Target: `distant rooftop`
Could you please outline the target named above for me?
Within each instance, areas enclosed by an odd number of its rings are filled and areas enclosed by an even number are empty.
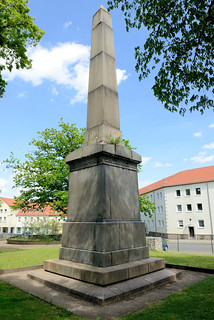
[[[182,171],[154,183],[142,188],[139,190],[139,194],[145,194],[158,189],[165,187],[176,186],[181,185],[198,183],[214,181],[214,166],[210,166],[206,167],[187,170]]]

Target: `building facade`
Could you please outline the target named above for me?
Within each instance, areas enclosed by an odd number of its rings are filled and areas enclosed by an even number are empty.
[[[43,210],[39,209],[31,209],[27,211],[24,211],[20,209],[13,209],[14,199],[0,197],[0,238],[4,238],[3,236],[14,234],[23,234],[27,229],[27,228],[31,223],[38,224],[39,221],[43,220],[51,222],[51,220],[58,221],[63,221],[65,216],[61,214],[63,213],[54,212],[48,204]]]
[[[16,233],[16,214],[18,213],[19,209],[12,209],[12,206],[14,202],[14,199],[0,197],[0,234],[11,234]]]
[[[170,239],[181,238],[186,239],[190,238],[197,239],[209,239],[213,237],[214,219],[214,166],[206,167],[183,171],[140,189],[138,193],[148,195],[149,199],[155,203],[156,210],[153,213],[152,218],[150,218],[141,213],[141,219],[145,221],[147,234],[157,236],[162,236]]]

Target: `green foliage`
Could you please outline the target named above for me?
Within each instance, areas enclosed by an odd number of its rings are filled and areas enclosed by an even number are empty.
[[[131,1],[125,0],[112,0],[108,2],[109,10],[120,7],[124,14],[127,32],[131,28],[141,29],[142,25],[146,28],[149,34],[144,44],[143,49],[139,46],[135,47],[136,70],[139,74],[139,80],[141,80],[149,75],[152,69],[159,65],[158,71],[155,77],[155,82],[152,88],[156,97],[163,103],[165,108],[172,112],[178,112],[184,116],[188,105],[190,112],[196,110],[203,114],[205,110],[214,107],[214,102],[212,97],[214,92],[214,15],[214,0],[138,0]]]
[[[114,139],[113,137],[110,137],[109,142],[109,144],[118,145],[121,141],[121,137],[120,136]]]
[[[27,50],[27,46],[36,46],[42,37],[44,33],[34,22],[35,19],[28,14],[30,10],[27,6],[28,0],[1,0],[0,3],[0,59],[2,59],[0,66],[0,97],[2,97],[7,83],[2,77],[1,73],[5,70],[12,71],[13,67],[20,69],[27,68],[31,68],[31,60],[26,56]]]
[[[84,129],[79,130],[72,124],[64,123],[62,119],[60,120],[58,130],[53,128],[38,132],[38,139],[33,139],[29,144],[34,147],[34,151],[25,155],[26,160],[23,163],[14,157],[13,153],[11,153],[10,158],[4,161],[6,164],[7,168],[12,168],[14,175],[14,187],[21,187],[21,191],[20,196],[16,198],[15,208],[22,208],[26,210],[30,208],[44,208],[48,203],[54,210],[66,212],[68,201],[68,183],[69,167],[65,162],[65,158],[68,154],[77,149],[81,146],[84,140]]]
[[[30,232],[31,234],[35,234],[41,236],[52,234],[58,234],[62,229],[62,223],[59,221],[55,221],[54,219],[50,218],[39,218],[41,219],[31,221],[31,220],[28,219],[24,224],[25,232]]]
[[[146,195],[139,195],[140,209],[140,211],[144,213],[144,215],[149,216],[151,219],[152,215],[152,210],[155,210],[156,208],[153,202],[148,199],[150,198]]]

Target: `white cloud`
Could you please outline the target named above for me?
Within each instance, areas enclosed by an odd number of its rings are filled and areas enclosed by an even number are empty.
[[[164,165],[159,162],[156,162],[154,165],[154,167],[162,167]]]
[[[214,128],[214,123],[213,123],[209,125],[210,128]]]
[[[8,181],[6,179],[0,178],[0,189],[2,192],[2,194],[8,189],[6,188],[8,184]]]
[[[142,157],[142,164],[144,165],[152,159],[151,157]]]
[[[72,21],[68,21],[64,23],[64,28],[66,29],[70,28],[68,27],[72,25]]]
[[[13,69],[12,72],[6,71],[3,73],[7,81],[11,81],[16,78],[20,78],[26,82],[30,82],[35,86],[41,85],[46,80],[51,81],[54,85],[55,89],[51,90],[54,95],[58,92],[56,85],[63,85],[70,89],[74,90],[74,95],[70,101],[72,104],[76,102],[86,101],[87,97],[88,87],[89,61],[90,53],[90,48],[91,47],[75,43],[65,42],[67,43],[58,43],[56,46],[49,49],[39,45],[35,48],[30,48],[28,52],[28,57],[33,60],[31,69]],[[125,70],[117,69],[118,84],[127,79],[128,77]]]
[[[197,132],[193,134],[195,137],[201,137],[202,135],[202,133],[201,132]]]
[[[118,85],[123,81],[127,79],[128,77],[126,70],[117,69],[116,71],[117,73],[117,83]]]
[[[209,155],[208,157],[206,152],[199,152],[199,154],[191,158],[192,161],[198,163],[203,163],[210,162],[214,160],[214,155]]]
[[[22,98],[26,97],[26,93],[24,92],[20,92],[17,96],[18,98]]]
[[[203,148],[206,149],[214,149],[214,141],[209,144],[204,145]]]
[[[165,164],[158,162],[156,162],[153,167],[169,167],[172,165],[169,163],[163,163]]]
[[[139,181],[138,185],[139,183],[139,188],[142,188],[151,184],[155,182],[152,180],[146,180],[148,181],[144,180],[146,181],[143,180],[141,181]]]
[[[51,89],[52,94],[56,96],[60,94],[59,93],[55,86],[54,87],[52,84]]]

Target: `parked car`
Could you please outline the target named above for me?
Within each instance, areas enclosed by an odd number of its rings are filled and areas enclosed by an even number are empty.
[[[165,238],[162,238],[162,247],[163,251],[167,251],[168,249],[168,247],[167,242]]]

